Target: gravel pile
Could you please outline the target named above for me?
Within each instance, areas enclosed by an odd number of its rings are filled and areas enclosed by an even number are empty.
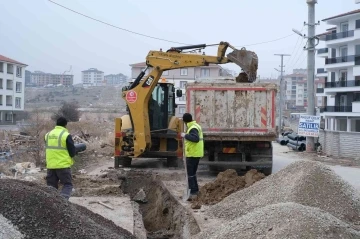
[[[213,216],[229,219],[234,219],[254,210],[268,205],[289,202],[293,202],[301,204],[305,206],[316,207],[328,212],[339,219],[354,225],[360,225],[360,201],[359,196],[353,187],[345,182],[328,167],[321,163],[309,161],[299,161],[291,164],[277,173],[269,176],[248,188],[234,193],[209,209],[208,213]]]
[[[21,234],[16,227],[13,226],[13,224],[0,214],[0,238],[3,239],[21,239],[25,238],[24,235]]]
[[[216,228],[198,234],[194,239],[221,239],[225,238],[230,239],[234,238],[251,239],[255,238],[278,239],[316,238],[317,239],[338,239],[342,238],[351,239],[360,239],[360,232],[353,229],[347,224],[328,213],[319,209],[305,206],[295,203],[288,203],[283,203],[270,205],[253,211],[230,222]]]
[[[135,238],[131,233],[117,226],[112,222],[92,212],[85,208],[68,202],[58,195],[56,191],[32,182],[21,181],[10,179],[2,179],[0,182],[0,213],[15,225],[26,238],[35,238],[39,239],[44,238],[62,238],[60,239],[70,238],[74,239],[79,238],[116,239],[120,238],[124,239],[131,238]]]

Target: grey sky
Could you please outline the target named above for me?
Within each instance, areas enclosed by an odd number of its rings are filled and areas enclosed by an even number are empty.
[[[305,0],[224,0],[220,1],[198,0],[167,1],[159,0],[53,0],[72,9],[117,26],[145,34],[174,41],[195,44],[206,43],[210,44],[226,41],[235,46],[240,46],[272,40],[292,34],[292,28],[303,29],[303,22],[307,20],[307,5]],[[0,0],[2,11],[0,23],[1,50],[0,54],[28,64],[28,70],[39,70],[52,73],[60,73],[69,69],[71,64],[76,83],[81,81],[81,71],[94,66],[108,74],[121,72],[130,76],[130,69],[129,64],[144,61],[149,50],[166,49],[177,44],[155,40],[136,35],[110,27],[75,14],[45,0]],[[299,43],[295,46],[299,37],[293,34],[292,36],[272,43],[250,46],[246,48],[256,52],[259,57],[259,67],[258,74],[262,77],[274,77],[279,74],[273,69],[280,65],[280,57],[275,53],[294,53],[292,57],[285,58],[287,74],[294,68],[306,67],[306,55]],[[360,8],[353,0],[319,0],[316,6],[316,19],[320,20],[334,15]],[[320,33],[331,27],[322,22],[315,32]],[[216,48],[205,49],[205,54],[216,54]],[[322,67],[323,60],[317,59],[317,67]],[[239,71],[235,65],[224,66]]]

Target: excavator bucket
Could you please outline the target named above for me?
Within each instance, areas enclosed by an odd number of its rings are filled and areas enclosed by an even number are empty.
[[[258,63],[258,59],[257,54],[251,51],[247,51],[244,47],[240,50],[236,49],[232,52],[227,55],[227,58],[234,63],[241,67],[244,72],[240,73],[236,80],[238,82],[253,82],[255,81],[257,76]]]

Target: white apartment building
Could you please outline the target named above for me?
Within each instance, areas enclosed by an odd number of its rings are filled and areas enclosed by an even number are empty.
[[[360,132],[360,9],[358,10],[346,13],[324,19],[323,21],[330,25],[335,25],[335,27],[329,28],[327,32],[317,36],[325,43],[325,48],[318,49],[317,53],[318,57],[325,58],[325,67],[317,69],[317,76],[324,76],[326,79],[325,87],[321,89],[317,89],[317,96],[324,96],[326,104],[320,115],[325,119],[325,129],[336,131]]]
[[[284,76],[285,94],[285,109],[294,112],[302,112],[306,110],[308,97],[307,92],[307,69],[294,69],[292,74],[286,75]],[[322,77],[317,77],[315,80],[315,88],[322,87],[326,79]],[[323,102],[321,97],[317,97],[317,99],[315,102],[315,106],[321,106]]]
[[[95,68],[90,68],[90,69],[82,71],[82,83],[84,87],[93,86],[103,86],[105,85],[104,78],[104,72],[99,70]]]
[[[182,89],[184,95],[180,98],[176,98],[175,102],[177,106],[176,111],[176,116],[181,118],[183,114],[186,113],[186,96],[185,87],[188,82],[193,82],[197,79],[202,78],[215,78],[220,76],[224,74],[224,70],[220,65],[212,64],[209,66],[196,67],[177,69],[171,70],[163,72],[162,77],[171,82],[174,83],[176,89]],[[131,70],[132,74],[131,76],[132,80],[136,79],[142,70],[146,68],[145,62],[140,63],[131,64]],[[146,76],[151,70],[152,69],[147,69]]]
[[[118,74],[111,74],[104,76],[105,84],[109,86],[119,85],[123,85],[127,83],[128,77],[120,73]]]
[[[25,76],[25,69],[27,65],[14,60],[4,56],[0,55],[0,124],[13,124],[16,122],[16,118],[17,112],[20,112],[24,110],[24,98]]]

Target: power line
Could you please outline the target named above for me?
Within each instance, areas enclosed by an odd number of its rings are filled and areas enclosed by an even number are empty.
[[[302,53],[300,53],[296,61],[291,64],[288,68],[290,68],[296,65],[300,58],[302,57],[305,52],[306,51],[302,51]],[[303,48],[301,47],[299,47],[298,50],[301,49]],[[304,40],[304,38],[302,42],[303,44]],[[298,51],[295,53],[297,54]]]
[[[297,49],[297,45],[299,41],[302,37],[300,36],[298,36],[296,43],[291,54],[292,56],[289,58],[288,59],[286,63],[284,64],[286,65],[291,61],[289,60],[294,59],[292,58],[294,51],[295,53],[295,49]],[[304,25],[303,28],[299,31],[302,32],[303,32],[303,31],[305,27]]]
[[[74,10],[55,2],[51,0],[47,0],[50,2],[56,5],[74,13],[82,16],[92,20],[106,25],[117,29],[131,33],[137,35],[153,39],[167,42],[172,43],[174,43],[182,45],[193,45],[191,44],[185,43],[169,40],[152,36],[137,32],[131,30],[116,26],[110,23],[105,22],[103,21],[87,15]],[[258,45],[265,44],[281,40],[289,37],[295,34],[295,33],[289,35],[275,39],[267,41],[251,44],[244,45],[240,46],[234,46],[237,47],[242,47]]]
[[[184,45],[190,45],[190,44],[173,41],[161,38],[151,36],[133,31],[123,28],[119,27],[109,23],[103,21],[89,16],[71,9],[55,2],[51,0],[48,0],[48,1],[61,7],[72,12],[82,16],[90,19],[96,21],[114,28],[134,34],[153,39],[162,41]]]

